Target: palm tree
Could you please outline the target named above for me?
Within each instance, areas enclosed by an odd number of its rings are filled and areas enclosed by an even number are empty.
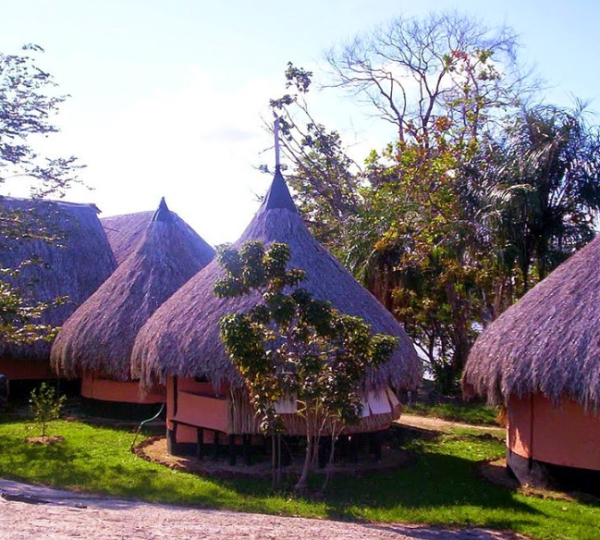
[[[521,287],[518,296],[524,294],[533,283],[544,278],[575,250],[589,242],[595,236],[594,221],[600,206],[600,134],[587,123],[585,106],[578,105],[571,109],[543,105],[525,109],[506,126],[498,146],[499,162],[487,172],[489,190],[487,210],[497,217],[495,234],[504,254],[508,254],[508,266],[512,261],[519,271]]]

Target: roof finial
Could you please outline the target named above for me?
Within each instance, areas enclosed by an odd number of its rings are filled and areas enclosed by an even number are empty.
[[[280,155],[279,132],[279,124],[280,118],[278,117],[275,119],[274,126],[275,152],[275,163],[276,171],[280,171]]]
[[[157,221],[170,222],[173,218],[171,213],[166,204],[164,196],[163,198],[162,196],[159,206],[154,215],[152,221]]]
[[[279,130],[279,123],[281,118],[275,118],[274,126],[275,150],[276,166],[273,181],[269,190],[266,195],[260,208],[258,214],[271,209],[282,208],[289,210],[293,212],[297,212],[297,210],[281,172],[280,159]]]

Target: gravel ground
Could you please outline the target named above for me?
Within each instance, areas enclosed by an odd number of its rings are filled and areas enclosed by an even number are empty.
[[[219,540],[313,540],[317,539],[340,540],[510,540],[524,537],[479,529],[442,529],[430,527],[390,524],[365,524],[296,518],[178,507],[107,498],[100,498],[23,484],[0,479],[0,540],[54,540],[77,539],[112,540],[204,539]]]

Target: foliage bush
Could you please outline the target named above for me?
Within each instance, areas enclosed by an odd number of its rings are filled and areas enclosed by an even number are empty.
[[[50,422],[59,418],[62,409],[66,400],[66,395],[59,396],[56,392],[55,388],[43,382],[38,389],[31,390],[30,399],[30,407],[31,411],[34,416],[34,421],[42,432],[42,437],[46,437],[47,429]]]

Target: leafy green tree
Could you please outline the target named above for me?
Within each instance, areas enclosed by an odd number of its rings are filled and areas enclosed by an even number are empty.
[[[472,324],[480,314],[477,285],[483,281],[475,256],[483,252],[474,218],[477,210],[469,192],[465,164],[475,161],[478,146],[476,138],[466,145],[462,128],[457,129],[447,117],[438,117],[428,128],[427,145],[417,134],[389,145],[380,156],[375,151],[367,158],[363,171],[350,167],[339,145],[316,144],[302,135],[301,139],[311,150],[299,155],[290,144],[286,148],[297,165],[290,183],[299,192],[300,208],[307,216],[313,230],[402,322],[440,381],[448,379],[443,388],[446,392],[459,374],[474,336]],[[346,178],[352,178],[352,183],[343,180],[339,183],[336,196],[336,178],[321,164],[330,162],[345,163]],[[276,112],[292,116],[289,99],[274,103]],[[336,201],[345,190],[353,192],[352,205],[338,205]],[[297,91],[306,91],[309,80],[303,78],[295,82]],[[287,74],[298,73],[303,71],[289,66]],[[323,224],[332,222],[337,224],[324,229]]]
[[[289,120],[287,150],[296,166],[290,182],[298,194],[301,207],[318,236],[400,319],[430,365],[447,391],[462,369],[474,336],[473,324],[481,320],[482,310],[490,295],[480,289],[492,281],[481,255],[490,252],[477,220],[481,207],[477,185],[481,153],[503,112],[516,105],[516,91],[525,85],[517,69],[515,36],[506,28],[491,30],[469,18],[450,13],[419,19],[399,19],[328,53],[333,82],[329,85],[348,90],[354,97],[368,101],[382,119],[397,127],[397,139],[380,154],[372,152],[362,170],[346,157],[338,133],[328,131],[311,117],[302,98],[309,90],[313,74],[289,64],[286,73],[288,85],[296,91],[271,102],[274,112]],[[304,129],[296,122],[297,117],[308,119]],[[316,129],[321,137],[311,136]]]
[[[10,185],[16,182],[28,187],[32,198],[40,198],[50,196],[62,196],[67,188],[78,181],[77,173],[81,167],[75,157],[51,157],[40,154],[36,147],[41,137],[47,137],[59,131],[53,119],[67,96],[56,93],[57,86],[50,74],[38,67],[33,56],[43,51],[41,47],[34,45],[26,45],[21,54],[5,54],[0,52],[0,190],[0,194]],[[36,322],[47,305],[33,302],[23,292],[12,285],[11,280],[23,269],[19,268],[0,268],[0,340],[24,342],[51,337],[51,329]],[[59,240],[56,231],[50,231],[35,212],[12,208],[6,205],[0,205],[0,249],[6,249],[6,244],[14,240],[22,241],[35,239],[55,243]],[[40,261],[23,261],[22,265],[38,263]]]
[[[364,378],[368,369],[374,368],[389,359],[396,345],[394,337],[379,334],[371,335],[370,327],[360,318],[340,314],[327,302],[314,299],[308,291],[298,287],[306,273],[298,269],[288,269],[290,254],[288,245],[274,243],[267,249],[259,242],[246,242],[241,249],[227,248],[219,254],[219,262],[227,274],[215,284],[215,294],[222,297],[254,296],[257,304],[246,312],[224,316],[221,321],[221,335],[228,353],[244,379],[264,433],[277,434],[285,431],[281,416],[277,413],[276,404],[284,398],[297,401],[298,413],[305,425],[306,449],[304,465],[295,490],[305,490],[311,465],[316,461],[320,437],[325,433],[332,436],[331,462],[333,457],[335,439],[346,425],[358,423],[361,416]]]
[[[58,396],[54,387],[43,382],[38,389],[32,390],[30,397],[30,408],[34,416],[34,420],[42,432],[42,437],[46,437],[48,426],[51,421],[59,418],[62,409],[66,401],[66,395]]]
[[[518,66],[516,38],[509,28],[488,29],[478,21],[450,12],[419,19],[399,18],[328,53],[331,81],[328,86],[348,91],[353,99],[369,103],[377,116],[395,127],[397,138],[380,152],[372,151],[361,168],[346,157],[340,135],[311,120],[304,97],[312,84],[313,74],[289,64],[285,77],[294,91],[271,103],[275,113],[290,119],[288,140],[298,141],[285,147],[294,167],[291,179],[311,229],[399,319],[434,372],[443,392],[449,391],[458,379],[478,330],[496,317],[563,260],[592,237],[598,190],[598,133],[578,111],[546,106],[526,106],[538,82]],[[310,129],[336,136],[332,139],[310,137]],[[330,171],[343,171],[339,183]]]
[[[463,182],[461,167],[469,158],[463,148],[445,140],[444,128],[436,126],[431,139],[435,146],[435,152],[416,143],[398,143],[389,147],[381,157],[373,155],[368,166],[377,169],[378,183],[365,190],[368,208],[364,220],[355,222],[358,230],[370,230],[367,248],[353,251],[358,257],[350,262],[354,268],[362,266],[362,273],[370,288],[403,323],[422,355],[428,359],[430,368],[444,393],[450,391],[464,364],[474,335],[473,324],[480,320],[487,277],[482,262],[487,254],[485,239],[480,233],[475,217],[476,213]],[[365,238],[365,234],[356,234],[357,238]]]

